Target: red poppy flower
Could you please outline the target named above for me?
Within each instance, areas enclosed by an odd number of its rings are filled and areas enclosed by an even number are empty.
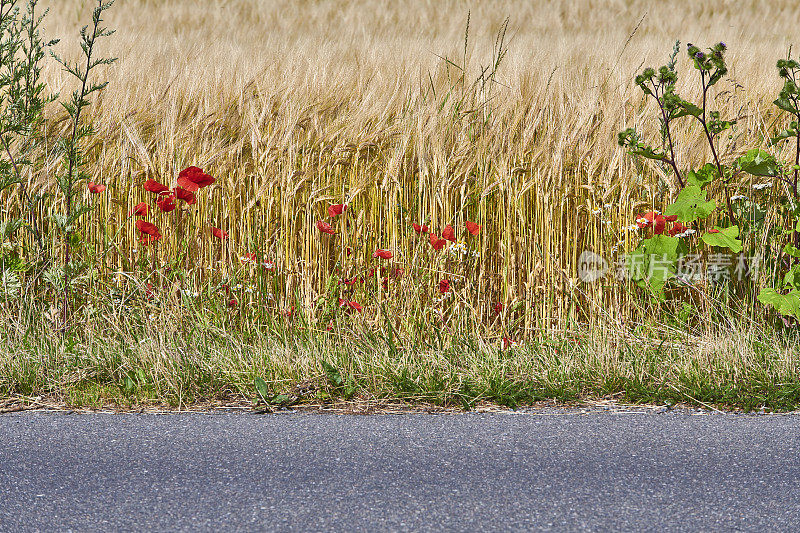
[[[676,222],[669,231],[669,235],[674,237],[674,236],[685,232],[688,228],[680,222]]]
[[[130,217],[134,216],[138,216],[142,217],[147,216],[149,211],[149,207],[147,203],[141,202],[134,207],[131,211],[128,216]]]
[[[327,210],[329,217],[334,217],[342,214],[347,208],[347,204],[338,204],[334,205],[329,205]]]
[[[215,179],[196,166],[191,166],[179,172],[178,180],[178,184],[190,191],[195,192],[199,188],[205,187],[214,183]],[[193,182],[194,186],[188,184]]]
[[[438,251],[442,249],[446,243],[446,240],[439,238],[436,234],[430,233],[429,237],[431,244],[436,251]]]
[[[240,259],[243,263],[255,263],[257,262],[257,258],[256,254],[252,253],[247,253],[243,255]]]
[[[720,230],[713,228],[712,229],[708,229],[707,232],[713,234],[720,233]]]
[[[362,306],[358,303],[354,301],[350,301],[340,298],[338,299],[340,307],[346,308],[348,312],[356,311],[357,312],[362,312],[363,310]]]
[[[503,340],[503,350],[505,350],[507,349],[514,344],[515,344],[512,340],[507,337],[503,337],[502,342]]]
[[[500,315],[502,312],[504,308],[504,304],[500,302],[493,304],[492,308],[494,312],[496,315]]]
[[[474,236],[478,235],[478,234],[483,226],[477,224],[473,222],[468,221],[465,223],[467,231],[473,235]]]
[[[676,222],[677,220],[677,215],[669,215],[671,216],[666,216],[664,217],[667,222]]]
[[[642,215],[641,215],[636,218],[636,225],[641,228],[645,228],[653,223],[656,217],[656,211],[649,211]]]
[[[160,231],[158,227],[151,223],[143,220],[136,220],[135,226],[139,231],[145,234],[152,235],[159,235]]]
[[[211,227],[211,231],[213,236],[221,240],[229,239],[227,238],[229,237],[228,233],[220,229],[215,227]]]
[[[227,305],[229,308],[234,308],[238,306],[238,302],[235,298],[231,298],[228,302]]]
[[[350,286],[354,285],[358,280],[358,278],[353,277],[355,278],[349,279],[345,278],[341,280],[340,279],[340,284],[342,284]]]
[[[143,187],[146,191],[151,192],[156,194],[160,194],[169,191],[168,187],[154,180],[150,179],[145,182]]]
[[[295,310],[295,306],[291,306],[290,308],[285,309],[282,313],[285,317],[290,318],[294,315]]]
[[[106,186],[105,185],[97,184],[93,182],[89,182],[88,181],[87,186],[90,192],[95,194],[99,194],[106,190]]]
[[[159,228],[153,224],[142,220],[136,220],[135,226],[138,231],[142,233],[141,244],[146,245],[156,242],[162,238]]]
[[[174,210],[177,206],[175,197],[172,193],[167,195],[164,195],[156,201],[156,203],[160,210],[164,212],[170,212]]]
[[[384,290],[388,290],[388,285],[389,281],[388,277],[386,277],[382,279],[381,283]]]
[[[442,233],[442,237],[447,240],[454,242],[456,240],[454,230],[451,225],[447,225],[443,230]]]
[[[446,279],[439,281],[439,291],[442,295],[450,291],[451,287],[450,286],[450,281]]]
[[[192,205],[196,203],[196,198],[193,192],[181,187],[177,187],[174,189],[174,193],[178,200],[179,199],[185,201],[188,205]]]
[[[416,223],[412,223],[412,226],[416,232],[422,234],[430,232],[428,226],[424,225],[420,225]]]
[[[659,235],[664,234],[666,226],[666,221],[665,217],[661,215],[658,215],[655,217],[653,229],[654,234]]]
[[[178,186],[187,190],[193,193],[199,191],[199,185],[185,177],[179,177],[177,180],[177,184]]]
[[[146,287],[145,294],[146,298],[149,300],[153,300],[155,297],[155,292],[154,292],[152,283],[148,282]]]
[[[373,258],[391,259],[393,256],[392,252],[388,250],[381,249],[377,249],[373,254]]]
[[[316,224],[317,229],[321,232],[326,234],[335,235],[335,232],[330,224],[323,221],[317,221]]]

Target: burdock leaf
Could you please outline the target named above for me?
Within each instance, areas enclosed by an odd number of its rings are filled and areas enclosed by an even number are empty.
[[[760,176],[775,176],[780,174],[780,168],[778,163],[774,157],[766,151],[758,149],[752,149],[735,161],[740,169],[753,175]]]
[[[675,202],[666,208],[665,213],[666,216],[676,215],[682,223],[687,224],[696,220],[706,217],[712,213],[717,206],[714,200],[708,201],[706,191],[702,190],[699,185],[688,185],[679,193]]]
[[[632,278],[639,287],[650,290],[657,298],[663,298],[663,288],[667,280],[675,275],[680,243],[680,239],[664,235],[657,235],[649,239],[642,240],[636,250],[625,256],[626,267]]]
[[[690,115],[695,117],[699,117],[703,112],[701,108],[690,102],[680,99],[676,102],[682,110],[674,115],[674,118],[677,118]]]
[[[800,292],[793,290],[786,294],[781,294],[772,288],[764,288],[758,296],[758,300],[763,304],[771,306],[781,315],[790,316],[800,319]]]
[[[711,246],[721,247],[730,249],[733,253],[738,253],[742,251],[743,247],[741,242],[738,238],[739,234],[739,228],[736,224],[727,228],[714,228],[715,231],[710,231],[703,234],[701,238],[702,241]]]
[[[701,188],[710,183],[718,176],[718,171],[716,166],[712,163],[708,163],[697,170],[690,170],[687,174],[687,184],[691,185],[695,185]]]
[[[785,111],[795,114],[795,115],[800,114],[800,112],[797,108],[789,99],[785,98],[779,98],[773,102],[776,106]]]

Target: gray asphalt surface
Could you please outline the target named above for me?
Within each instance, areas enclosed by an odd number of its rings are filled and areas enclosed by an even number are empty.
[[[611,531],[798,531],[800,525],[800,416],[700,415],[673,411],[660,414],[573,412],[551,410],[509,414],[415,415],[359,415],[225,413],[165,415],[31,413],[0,415],[0,530],[5,531],[382,531],[480,530]]]

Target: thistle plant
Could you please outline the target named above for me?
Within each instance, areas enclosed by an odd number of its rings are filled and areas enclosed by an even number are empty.
[[[64,70],[77,80],[78,86],[69,99],[61,102],[70,119],[70,127],[66,136],[59,139],[58,150],[63,159],[64,171],[55,178],[64,201],[64,213],[53,218],[64,237],[62,310],[61,314],[62,326],[66,325],[68,318],[73,259],[70,248],[76,243],[75,224],[83,215],[92,210],[91,206],[81,204],[76,197],[76,188],[79,183],[89,181],[90,176],[85,172],[86,164],[86,142],[94,133],[93,128],[82,119],[84,109],[90,105],[89,97],[105,88],[109,82],[95,82],[90,75],[96,67],[113,63],[117,58],[97,58],[95,48],[98,39],[112,35],[114,31],[101,26],[103,12],[112,6],[113,0],[106,2],[98,0],[93,12],[91,25],[83,27],[80,32],[81,57],[73,63],[54,54],[54,58],[62,65]],[[90,189],[98,190],[98,185],[90,183]]]
[[[36,15],[37,0],[29,0],[21,10],[18,0],[0,0],[0,152],[0,194],[6,195],[5,210],[0,220],[0,236],[3,248],[0,254],[2,277],[0,292],[4,298],[20,296],[22,284],[19,274],[27,268],[13,241],[17,232],[23,228],[31,231],[35,238],[40,254],[44,251],[44,245],[35,218],[35,207],[41,196],[29,196],[25,182],[35,167],[34,152],[41,140],[41,129],[44,107],[52,98],[44,95],[45,84],[41,82],[41,68],[46,49],[58,41],[43,42],[39,31],[44,15]],[[11,210],[9,199],[16,195],[20,209]]]

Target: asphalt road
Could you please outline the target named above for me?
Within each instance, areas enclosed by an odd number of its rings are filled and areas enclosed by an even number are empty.
[[[222,413],[170,415],[131,415],[32,413],[0,415],[0,531],[231,531],[429,531],[433,530],[658,531],[798,531],[800,521],[800,416],[695,414],[674,411],[660,414],[549,411],[508,414],[413,415],[359,415]]]

